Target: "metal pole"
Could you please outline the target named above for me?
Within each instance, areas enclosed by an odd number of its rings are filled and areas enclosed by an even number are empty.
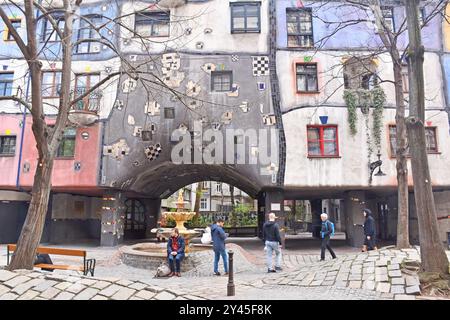
[[[232,250],[229,250],[228,255],[229,253],[229,279],[227,287],[227,296],[235,296],[234,273],[233,262],[234,261],[233,257],[234,253]]]

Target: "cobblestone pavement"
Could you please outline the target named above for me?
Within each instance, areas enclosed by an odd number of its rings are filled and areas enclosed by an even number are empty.
[[[184,273],[182,277],[164,278],[154,278],[155,271],[135,268],[122,264],[116,248],[88,248],[88,255],[96,257],[99,262],[96,272],[96,277],[85,277],[72,272],[58,270],[53,273],[37,271],[21,271],[12,273],[5,270],[0,270],[0,300],[13,299],[116,299],[120,300],[135,299],[163,300],[180,299],[245,299],[266,300],[289,299],[337,299],[341,300],[376,299],[415,299],[414,295],[420,291],[417,277],[405,274],[400,268],[400,263],[405,259],[420,260],[419,249],[396,250],[387,248],[367,253],[352,253],[340,254],[338,259],[319,262],[316,255],[310,254],[303,255],[298,252],[285,250],[283,259],[284,264],[282,272],[267,274],[262,253],[256,256],[236,245],[231,244],[227,247],[235,251],[236,272],[235,276],[236,294],[233,298],[226,296],[228,278],[224,276],[219,277],[212,275],[212,254],[205,253],[205,262],[190,272]],[[0,259],[0,265],[5,263]],[[0,245],[0,252],[4,251]],[[60,262],[71,263],[65,260]]]

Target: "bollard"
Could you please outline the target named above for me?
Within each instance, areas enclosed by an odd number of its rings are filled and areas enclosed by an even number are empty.
[[[229,273],[229,279],[227,287],[227,296],[234,296],[235,294],[234,276],[233,263],[234,259],[233,258],[234,252],[231,250],[229,250]]]

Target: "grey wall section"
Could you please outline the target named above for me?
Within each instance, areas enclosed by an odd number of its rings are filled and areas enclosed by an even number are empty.
[[[73,241],[91,240],[98,240],[100,243],[101,227],[101,221],[93,219],[85,220],[76,220],[73,219],[69,220],[55,220],[51,222],[51,236],[49,240],[50,243],[58,244],[61,243],[73,243]]]
[[[270,94],[270,75],[253,76],[253,58],[251,54],[221,55],[190,55],[179,53],[179,68],[175,67],[171,70],[171,78],[182,77],[182,82],[172,85],[172,89],[156,84],[157,78],[142,73],[148,91],[139,80],[136,88],[131,90],[124,89],[124,82],[129,80],[129,76],[125,75],[120,79],[119,90],[116,107],[105,125],[105,134],[104,145],[115,147],[112,155],[104,150],[102,178],[101,184],[106,187],[133,191],[154,198],[168,196],[180,188],[191,183],[206,180],[218,180],[232,184],[254,197],[263,186],[273,186],[272,177],[267,171],[269,164],[259,165],[242,164],[230,165],[210,165],[202,164],[174,165],[171,161],[171,151],[176,143],[170,141],[170,135],[181,125],[186,126],[190,132],[194,130],[194,121],[202,120],[202,130],[211,129],[214,123],[220,123],[220,131],[224,136],[227,129],[274,129],[274,163],[278,168],[278,134],[274,125],[263,124],[263,117],[274,114]],[[224,92],[211,92],[211,74],[202,68],[208,63],[218,70],[234,71],[232,82],[238,86],[238,93],[232,94]],[[161,72],[163,61],[160,56],[154,56],[153,62],[145,64],[139,68],[144,72],[152,72],[160,79],[165,79],[165,75]],[[156,159],[149,160],[144,152],[145,147],[161,145],[162,151]],[[133,134],[138,126],[144,130],[150,130],[153,124],[154,130],[151,138],[148,142]],[[159,112],[152,114],[145,112],[146,102],[156,101],[160,106]],[[165,118],[164,108],[175,108],[175,119]],[[193,98],[188,83],[196,83],[198,93]],[[148,56],[138,56],[134,64],[142,64],[143,60],[151,61]],[[226,111],[232,114],[231,121],[224,121],[223,116]],[[258,83],[264,83],[265,87],[262,91],[258,89]],[[240,106],[248,104],[248,111]],[[174,96],[174,92],[181,98],[182,102]],[[203,148],[211,143],[204,142]],[[195,101],[195,107],[190,106]]]
[[[20,235],[27,213],[29,205],[30,204],[26,202],[12,201],[8,203],[6,202],[0,202],[0,243],[3,244],[12,243],[16,243]],[[48,242],[50,237],[50,216],[51,215],[47,214],[43,234],[41,240],[42,243]]]

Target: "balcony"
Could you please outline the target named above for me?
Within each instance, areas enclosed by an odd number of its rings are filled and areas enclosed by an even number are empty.
[[[90,125],[94,123],[98,118],[98,113],[100,109],[100,105],[102,94],[100,90],[95,90],[74,105],[70,111],[69,116],[69,121],[70,121],[78,126],[85,127]],[[84,87],[77,87],[74,92],[75,98],[79,97],[84,95],[88,89]]]
[[[161,0],[156,3],[161,7],[172,8],[174,8],[179,7],[185,4],[186,4],[186,0]]]

